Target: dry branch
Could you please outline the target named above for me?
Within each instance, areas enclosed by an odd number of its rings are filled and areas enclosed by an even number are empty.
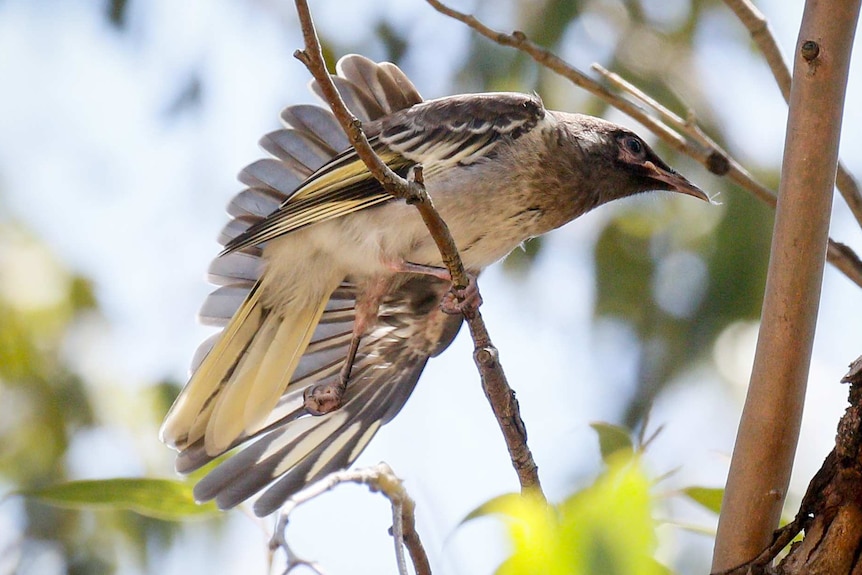
[[[522,491],[530,491],[542,495],[537,468],[526,442],[527,436],[517,403],[500,364],[497,360],[498,354],[491,341],[477,305],[467,305],[459,293],[470,283],[447,225],[436,210],[424,187],[421,167],[416,168],[414,181],[407,181],[396,174],[374,153],[362,129],[361,122],[349,112],[333,83],[326,69],[319,41],[306,0],[296,0],[296,6],[302,28],[305,50],[296,52],[295,56],[305,65],[318,83],[326,100],[360,158],[388,193],[398,198],[402,198],[416,206],[437,245],[444,263],[449,271],[456,296],[464,304],[461,309],[474,342],[474,358],[481,377],[483,388],[503,433],[512,462],[518,476]],[[491,356],[494,361],[484,361]]]
[[[403,553],[403,546],[407,547],[416,575],[431,575],[430,563],[415,527],[415,502],[410,498],[401,481],[387,464],[382,463],[373,467],[355,470],[349,470],[333,473],[293,495],[280,510],[277,524],[270,542],[270,550],[282,549],[286,552],[288,562],[285,574],[300,566],[311,568],[317,573],[322,573],[321,568],[315,563],[300,559],[292,551],[287,542],[285,533],[289,520],[289,515],[294,509],[343,483],[356,483],[368,485],[371,490],[383,494],[391,503],[393,515],[393,526],[392,531],[399,574],[407,575],[408,571]]]

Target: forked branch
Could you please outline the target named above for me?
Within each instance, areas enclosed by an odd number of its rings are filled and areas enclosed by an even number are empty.
[[[287,557],[286,574],[298,567],[303,566],[313,570],[318,574],[322,573],[321,568],[315,563],[298,558],[288,545],[285,532],[289,521],[290,514],[294,509],[343,483],[357,483],[367,485],[373,491],[382,493],[391,503],[393,515],[392,535],[394,540],[399,575],[409,575],[403,550],[405,546],[411,558],[416,575],[431,575],[430,563],[415,527],[415,502],[410,498],[401,481],[387,464],[381,463],[374,467],[333,473],[300,491],[287,500],[279,513],[278,522],[270,543],[270,550],[282,549]]]

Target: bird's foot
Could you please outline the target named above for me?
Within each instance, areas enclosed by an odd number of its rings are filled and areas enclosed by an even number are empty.
[[[441,311],[451,315],[462,314],[467,310],[474,310],[479,308],[483,302],[481,295],[478,289],[477,280],[475,275],[468,273],[469,283],[464,289],[458,289],[454,286],[444,295],[441,301],[440,306]]]
[[[473,273],[467,271],[468,285],[462,289],[457,289],[453,286],[442,299],[440,305],[441,311],[451,315],[462,314],[466,311],[475,310],[483,303],[477,284],[477,276]],[[390,269],[397,272],[422,274],[451,282],[452,278],[449,272],[446,268],[431,266],[404,261],[387,264]]]
[[[341,407],[343,403],[343,397],[346,387],[346,382],[341,377],[337,380],[317,384],[306,389],[304,393],[304,407],[309,414],[317,416],[326,414]]]

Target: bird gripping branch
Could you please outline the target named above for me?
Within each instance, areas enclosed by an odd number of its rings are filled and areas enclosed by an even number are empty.
[[[195,487],[196,497],[228,508],[262,491],[253,508],[259,516],[271,513],[300,488],[354,462],[380,426],[396,415],[410,395],[428,359],[442,352],[457,334],[463,319],[451,309],[450,282],[437,248],[416,210],[385,192],[357,156],[329,110],[303,104],[286,108],[281,116],[287,127],[264,136],[260,143],[273,157],[253,162],[240,173],[240,181],[247,186],[227,207],[232,218],[219,237],[224,249],[209,267],[210,281],[219,286],[203,303],[201,319],[224,329],[201,345],[193,363],[193,375],[164,420],[161,439],[179,451],[176,468],[185,474],[240,446]],[[425,101],[399,67],[353,55],[341,58],[333,81],[351,111],[360,119],[376,153],[395,173],[408,178],[421,165],[425,187],[455,240],[465,268],[473,278],[529,238],[544,234],[607,202],[651,190],[668,190],[709,201],[707,195],[664,163],[636,134],[618,125],[590,116],[546,110],[538,97],[515,93],[467,94]]]

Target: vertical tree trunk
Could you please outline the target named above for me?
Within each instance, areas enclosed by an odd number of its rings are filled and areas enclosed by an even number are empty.
[[[797,42],[783,165],[762,317],[751,380],[734,451],[718,529],[712,571],[723,571],[752,559],[770,543],[773,531],[777,526],[787,489],[797,442],[819,302],[837,160],[837,154],[850,56],[861,0],[807,0]]]

